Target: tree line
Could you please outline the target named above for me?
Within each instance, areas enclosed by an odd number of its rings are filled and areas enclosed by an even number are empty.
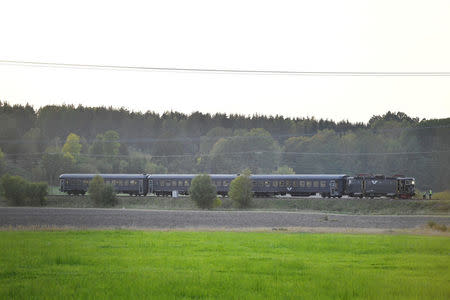
[[[373,173],[389,175],[402,174],[416,177],[419,187],[440,190],[449,188],[450,170],[450,118],[429,120],[414,118],[400,112],[374,116],[365,124],[309,118],[287,118],[280,116],[207,114],[198,112],[187,114],[172,111],[161,114],[150,112],[141,113],[121,109],[64,105],[60,106],[46,106],[36,110],[30,105],[12,105],[0,101],[0,174],[19,175],[29,180],[47,182],[51,185],[57,185],[59,174],[64,173],[239,173],[248,168],[252,173],[329,173],[350,174]]]

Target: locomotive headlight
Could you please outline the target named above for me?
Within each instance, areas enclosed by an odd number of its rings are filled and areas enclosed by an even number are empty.
[[[410,183],[413,185],[415,185],[415,181],[414,180]]]

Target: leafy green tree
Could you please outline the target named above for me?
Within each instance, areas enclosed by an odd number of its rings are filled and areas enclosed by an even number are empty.
[[[232,130],[230,129],[225,128],[221,127],[215,127],[208,131],[206,135],[201,137],[200,150],[201,153],[209,153],[214,145],[219,139],[224,137],[228,137],[232,135]]]
[[[145,173],[150,174],[165,174],[168,172],[167,168],[163,166],[150,161],[146,163],[145,169]]]
[[[212,173],[221,173],[226,172],[235,173],[239,172],[242,168],[250,168],[254,173],[269,172],[273,171],[279,163],[281,154],[281,150],[278,144],[267,131],[261,128],[254,128],[249,131],[241,130],[235,132],[235,136],[227,138],[220,138],[214,145],[210,154],[210,169]]]
[[[196,176],[192,181],[189,191],[191,199],[202,209],[211,209],[213,206],[217,195],[216,188],[213,184],[210,176],[206,174]]]
[[[50,147],[46,151],[42,157],[42,166],[45,172],[47,179],[50,184],[56,184],[58,176],[63,173],[67,173],[72,171],[74,167],[73,162],[73,157],[71,157],[67,154],[63,154],[58,148]]]
[[[246,208],[250,207],[253,194],[252,193],[252,182],[250,176],[248,172],[246,172],[233,180],[230,184],[229,195],[232,200],[237,204],[239,208]]]
[[[119,152],[120,146],[119,139],[119,135],[116,131],[112,130],[109,130],[104,133],[103,138],[103,153],[107,155],[117,155]]]
[[[80,142],[80,137],[74,133],[70,133],[67,137],[66,141],[62,148],[62,152],[65,154],[70,154],[70,156],[75,158],[76,161],[82,149],[82,145]]]
[[[290,167],[286,165],[282,165],[284,166],[279,166],[275,172],[273,173],[276,174],[295,174],[294,170]]]
[[[88,191],[90,199],[92,199],[94,203],[97,207],[112,207],[117,205],[118,201],[114,189],[111,185],[106,185],[102,177],[97,174],[91,181],[89,185]]]
[[[90,148],[90,152],[91,154],[102,155],[103,153],[103,140],[104,138],[102,134],[97,134],[97,135]]]
[[[36,153],[41,153],[45,147],[43,137],[40,128],[32,128],[23,135],[22,140],[20,144],[20,153],[23,154],[18,162],[19,165],[28,170],[32,168],[36,161]]]

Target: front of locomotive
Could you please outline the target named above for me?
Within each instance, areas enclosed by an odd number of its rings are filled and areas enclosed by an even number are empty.
[[[399,184],[399,197],[402,198],[410,198],[414,196],[415,194],[415,178],[411,177],[406,177],[402,178],[398,178]]]

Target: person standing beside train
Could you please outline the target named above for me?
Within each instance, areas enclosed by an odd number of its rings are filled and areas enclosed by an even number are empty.
[[[429,200],[433,199],[432,198],[432,190],[430,187],[429,194]]]

